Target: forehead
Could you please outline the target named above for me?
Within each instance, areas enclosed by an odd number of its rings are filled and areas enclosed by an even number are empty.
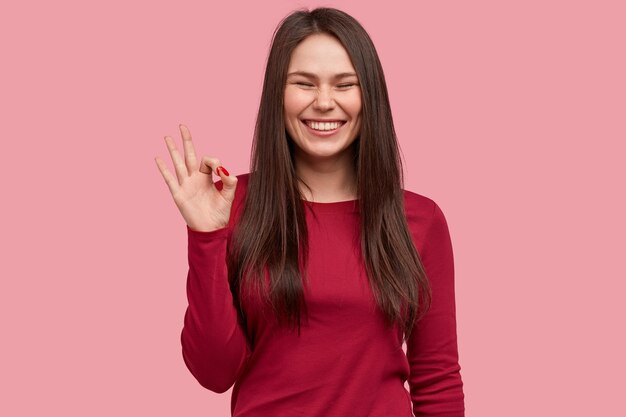
[[[348,72],[355,72],[348,53],[338,39],[328,34],[320,33],[311,35],[304,39],[293,51],[290,60],[288,72],[301,71],[313,73],[322,76],[332,76],[337,73]]]

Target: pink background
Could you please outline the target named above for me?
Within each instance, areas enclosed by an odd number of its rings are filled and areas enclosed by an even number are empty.
[[[455,252],[459,347],[468,416],[626,416],[623,396],[626,346],[624,339],[624,285],[626,90],[624,3],[619,1],[542,1],[363,2],[359,1],[298,2],[284,1],[239,3],[122,1],[11,2],[0,11],[1,72],[0,97],[3,135],[1,300],[2,337],[0,414],[6,416],[131,416],[229,416],[230,392],[220,395],[203,389],[184,366],[179,339],[186,302],[185,283],[187,270],[185,225],[153,160],[158,154],[173,169],[162,136],[171,135],[180,147],[179,122],[189,125],[199,154],[218,156],[232,175],[247,172],[251,140],[271,34],[281,18],[297,7],[327,5],[342,8],[360,21],[373,38],[385,70],[396,127],[406,164],[406,188],[437,200],[447,217]]]

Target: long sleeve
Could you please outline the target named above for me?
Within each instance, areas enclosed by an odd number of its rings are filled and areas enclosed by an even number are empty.
[[[187,368],[203,387],[218,393],[226,392],[234,383],[246,364],[250,351],[246,335],[238,320],[238,314],[228,282],[226,259],[227,243],[232,231],[230,226],[208,232],[195,231],[187,226],[188,242],[188,256],[189,268],[186,287],[188,303],[184,318],[184,325],[181,333],[182,355]]]
[[[426,229],[421,257],[432,291],[432,299],[431,308],[417,324],[407,344],[407,355],[410,366],[409,385],[414,414],[418,417],[433,416],[464,417],[464,402],[463,383],[461,378],[457,344],[454,278],[454,263],[452,245],[447,222],[439,206],[435,202],[431,220]]]

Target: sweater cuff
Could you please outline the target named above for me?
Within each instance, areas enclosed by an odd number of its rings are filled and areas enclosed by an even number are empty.
[[[232,231],[232,227],[229,225],[225,227],[213,230],[214,231],[199,231],[192,229],[187,225],[186,226],[188,237],[202,241],[208,241],[224,237],[224,238],[228,238]]]

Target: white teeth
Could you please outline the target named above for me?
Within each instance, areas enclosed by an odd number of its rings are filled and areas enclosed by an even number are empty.
[[[305,123],[310,127],[316,130],[326,131],[331,130],[333,130],[339,127],[342,123],[343,122],[319,122],[311,121],[307,120]]]

